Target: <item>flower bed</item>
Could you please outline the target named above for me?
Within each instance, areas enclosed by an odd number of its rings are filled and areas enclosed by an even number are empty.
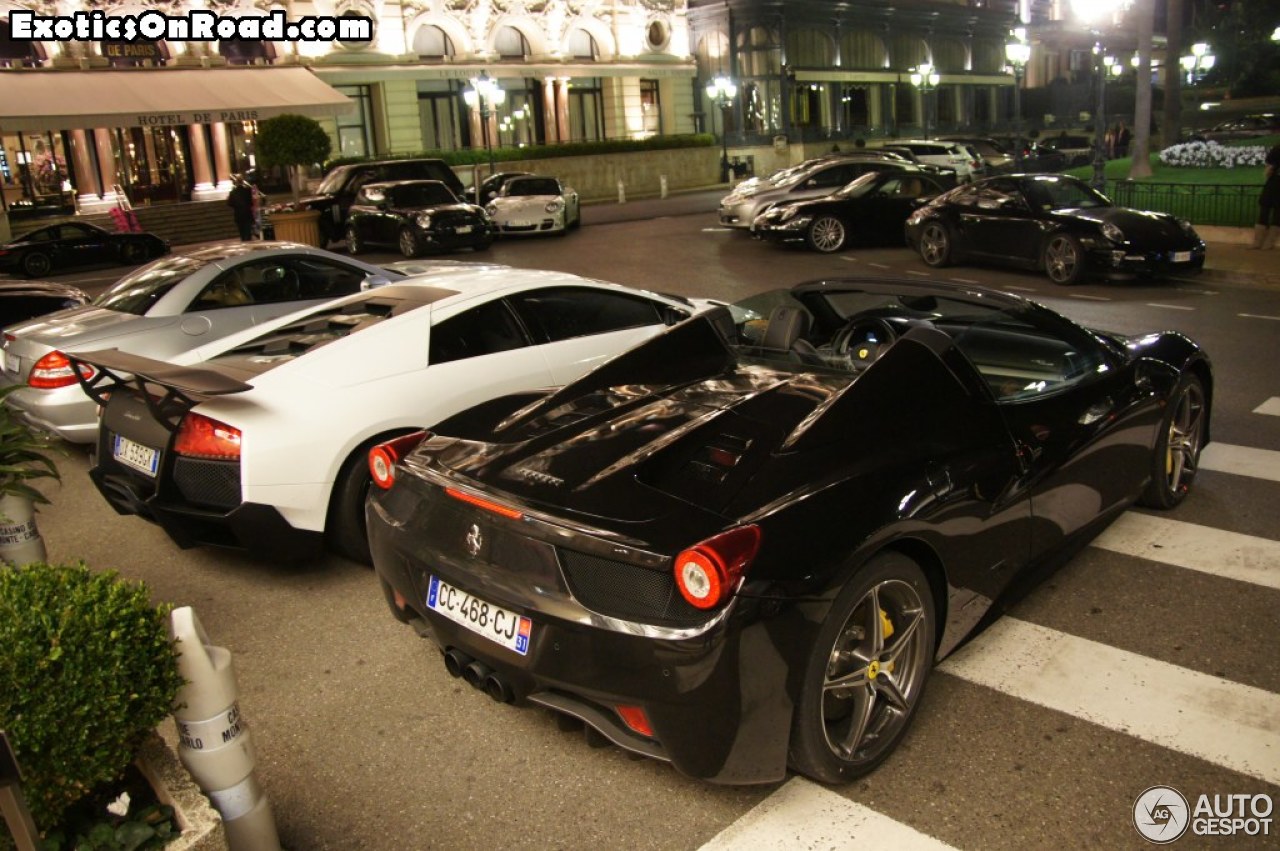
[[[1174,167],[1199,168],[1219,168],[1262,167],[1268,149],[1261,146],[1225,146],[1213,141],[1177,144],[1164,149],[1159,154],[1160,163]]]

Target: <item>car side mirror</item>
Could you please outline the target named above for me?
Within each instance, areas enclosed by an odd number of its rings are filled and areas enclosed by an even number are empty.
[[[391,284],[391,279],[386,275],[369,274],[361,281],[361,291],[374,289],[389,285]]]

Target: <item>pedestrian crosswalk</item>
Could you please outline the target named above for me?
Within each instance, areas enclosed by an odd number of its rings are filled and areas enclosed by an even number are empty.
[[[939,665],[934,676],[954,679],[1177,754],[1203,762],[1206,772],[1248,778],[1260,789],[1280,785],[1280,694],[1228,679],[1214,666],[1200,669],[1153,658],[1077,634],[1069,627],[1054,629],[1020,617],[1004,616]],[[903,822],[877,811],[876,804],[860,803],[856,787],[827,789],[795,776],[703,848],[719,851],[766,848],[841,848],[857,846],[933,849],[951,847],[933,837],[926,817]],[[1089,545],[1103,559],[1109,554],[1152,562],[1167,583],[1179,583],[1179,571],[1191,571],[1271,595],[1280,590],[1280,540],[1188,522],[1176,512],[1159,514],[1133,510],[1122,515]],[[1280,482],[1280,452],[1227,444],[1211,444],[1203,454],[1200,469],[1270,482]],[[1247,625],[1244,630],[1253,640],[1272,643],[1280,656],[1279,616],[1268,623]],[[1142,601],[1143,589],[1136,584],[1133,599],[1111,610],[1110,617],[1123,618]],[[922,712],[952,711],[953,707],[930,705],[927,697]],[[1274,412],[1261,405],[1255,413],[1280,413],[1280,403]],[[1149,574],[1134,582],[1152,581]]]

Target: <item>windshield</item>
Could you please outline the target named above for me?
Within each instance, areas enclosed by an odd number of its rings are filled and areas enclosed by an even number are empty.
[[[340,167],[335,169],[323,178],[316,190],[318,194],[337,194],[342,187],[349,169],[345,167]]]
[[[447,187],[439,182],[396,186],[389,190],[390,201],[396,206],[407,207],[421,207],[450,204],[456,203],[457,199]]]
[[[561,194],[557,180],[544,178],[536,179],[527,179],[521,178],[508,181],[506,193],[509,196],[548,196]]]
[[[155,262],[123,278],[91,302],[95,306],[136,315],[144,315],[177,284],[212,260],[181,256],[172,256]]]
[[[854,198],[861,197],[869,193],[874,187],[879,176],[878,172],[868,172],[855,179],[834,193],[834,197],[845,198]]]
[[[1034,179],[1026,189],[1029,200],[1033,206],[1043,210],[1080,209],[1107,207],[1112,206],[1111,202],[1104,196],[1083,182],[1078,180],[1047,176]]]

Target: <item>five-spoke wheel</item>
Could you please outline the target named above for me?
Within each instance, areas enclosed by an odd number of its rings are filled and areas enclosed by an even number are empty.
[[[1200,380],[1193,375],[1187,375],[1182,378],[1170,399],[1153,454],[1151,480],[1142,497],[1142,504],[1156,508],[1167,509],[1179,504],[1189,491],[1197,470],[1207,419],[1205,392]]]
[[[926,264],[932,267],[942,267],[948,265],[952,258],[952,242],[950,234],[945,225],[935,221],[925,225],[921,233],[919,245],[919,250],[921,257]]]
[[[1043,262],[1048,277],[1056,284],[1067,285],[1077,283],[1083,275],[1085,263],[1083,250],[1078,240],[1069,234],[1057,234],[1050,239],[1045,248]]]

